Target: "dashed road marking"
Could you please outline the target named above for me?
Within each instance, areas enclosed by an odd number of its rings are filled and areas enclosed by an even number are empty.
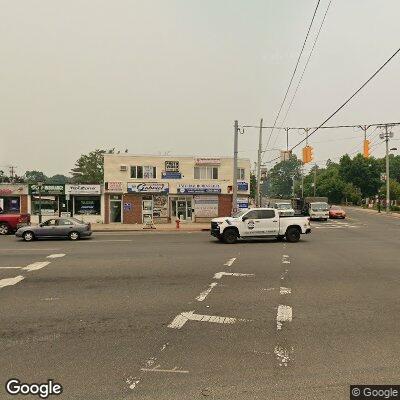
[[[294,351],[293,346],[289,349],[288,349],[279,345],[275,347],[274,352],[276,356],[279,366],[288,366],[291,360],[291,357]]]
[[[3,287],[15,285],[17,283],[23,280],[25,278],[21,275],[11,278],[7,278],[3,279],[0,280],[0,288],[4,288]]]
[[[235,262],[236,258],[232,258],[228,260],[224,265],[229,267],[232,266],[233,263]]]
[[[292,320],[292,306],[280,305],[278,307],[276,320],[277,322],[277,330],[281,330],[283,322],[291,322]]]
[[[280,295],[292,294],[291,293],[291,288],[284,287],[280,287]]]
[[[66,255],[62,253],[57,253],[59,254],[52,254],[46,257],[52,259],[64,257]]]
[[[193,311],[183,312],[175,317],[173,321],[167,326],[170,328],[177,329],[181,329],[185,324],[189,320],[193,321],[208,322],[224,324],[233,324],[239,321],[246,321],[244,320],[235,318],[227,317],[215,316],[195,314],[193,309]]]
[[[22,267],[0,267],[0,269],[19,269]]]
[[[23,270],[30,271],[38,270],[50,264],[50,261],[46,261],[44,262],[36,262],[32,264],[27,265],[27,266],[22,268]]]
[[[196,297],[196,300],[199,301],[203,301],[208,295],[212,290],[218,283],[216,282],[212,282],[209,286],[209,288],[204,291],[200,293],[200,295]]]
[[[187,370],[183,370],[177,369],[179,368],[175,366],[174,368],[170,369],[159,369],[160,365],[158,365],[151,368],[141,368],[140,371],[147,372],[155,372],[174,373],[189,373],[189,371]]]
[[[223,272],[219,272],[214,275],[214,279],[220,279],[224,276],[228,276],[243,277],[254,276],[254,274],[242,273],[235,273]]]

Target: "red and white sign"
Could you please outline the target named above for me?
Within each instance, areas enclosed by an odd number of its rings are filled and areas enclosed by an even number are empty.
[[[122,182],[106,182],[105,187],[106,191],[111,192],[122,193],[123,191],[123,187]]]
[[[220,165],[221,163],[221,162],[220,158],[195,158],[195,164],[198,165]]]
[[[28,192],[28,185],[22,184],[10,184],[6,183],[8,184],[0,184],[0,196],[18,196],[22,194],[27,194]]]

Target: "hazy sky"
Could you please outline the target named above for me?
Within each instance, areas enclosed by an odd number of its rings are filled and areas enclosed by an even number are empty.
[[[43,170],[46,174],[67,173],[80,155],[96,148],[129,149],[129,153],[193,155],[231,155],[233,146],[233,120],[238,119],[240,124],[257,124],[262,116],[266,124],[272,124],[287,86],[317,0],[114,0],[23,0],[1,1],[0,34],[1,115],[0,120],[0,166],[15,165],[19,175],[30,169]],[[333,0],[322,32],[287,121],[288,126],[316,126],[350,95],[398,48],[400,43],[400,0]],[[376,123],[400,120],[400,55],[357,97],[330,124]],[[311,139],[317,161],[337,157],[343,153],[361,148],[362,135],[359,130],[323,130]],[[257,130],[247,130],[240,138],[240,155],[256,160]],[[328,1],[322,0],[309,41],[311,46]],[[382,156],[384,145],[373,147],[374,155]],[[295,143],[300,136],[292,130],[290,142]],[[275,147],[284,146],[284,136],[277,140]],[[396,128],[396,138],[400,140],[400,129]],[[309,54],[307,46],[303,59]],[[372,137],[376,142],[377,130]]]

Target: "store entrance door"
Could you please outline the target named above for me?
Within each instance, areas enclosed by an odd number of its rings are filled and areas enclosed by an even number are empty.
[[[110,223],[121,223],[122,221],[122,200],[121,196],[113,196],[110,200]]]
[[[175,199],[177,200],[173,200],[172,205],[173,211],[175,211],[175,217],[183,221],[189,220],[190,221],[192,217],[192,201],[189,199]]]

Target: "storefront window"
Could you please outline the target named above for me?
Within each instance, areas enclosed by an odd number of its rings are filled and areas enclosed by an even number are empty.
[[[41,204],[41,214],[44,215],[58,215],[58,196],[42,196],[40,201],[39,196],[32,196],[32,214],[37,215],[39,214],[40,202]]]
[[[0,211],[3,210],[3,213],[19,213],[20,211],[20,198],[18,197],[1,197],[0,200]]]
[[[100,196],[76,196],[74,197],[75,207],[75,214],[78,215],[100,215],[101,212],[100,207]]]

